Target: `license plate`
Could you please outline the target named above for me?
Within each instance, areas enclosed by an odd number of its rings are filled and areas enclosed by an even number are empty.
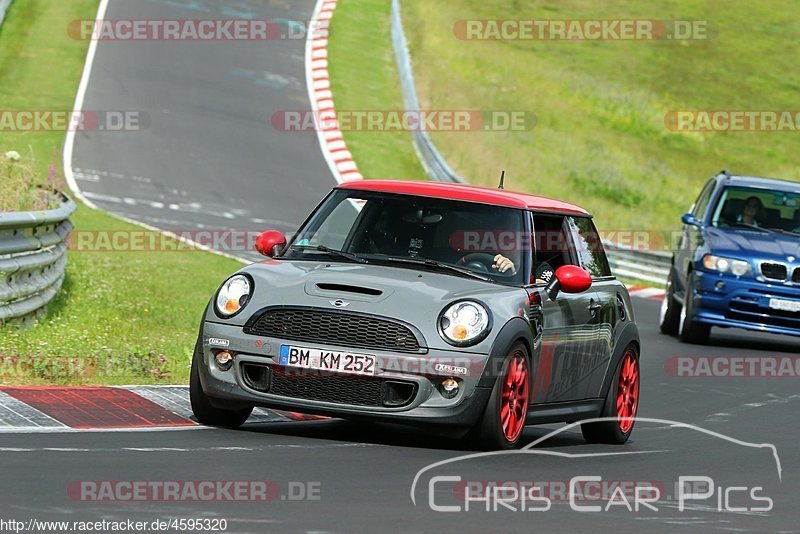
[[[792,301],[772,298],[769,302],[769,307],[776,310],[792,312],[800,312],[800,301]]]
[[[286,345],[281,345],[279,364],[284,366],[323,371],[364,375],[374,375],[376,371],[376,357],[369,355],[341,352],[315,348]]]

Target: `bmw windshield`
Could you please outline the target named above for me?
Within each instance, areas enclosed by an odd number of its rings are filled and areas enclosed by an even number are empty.
[[[526,235],[526,219],[524,210],[434,198],[368,192],[336,190],[330,195],[302,227],[281,258],[317,261],[343,261],[387,265],[420,270],[430,270],[460,276],[465,276],[508,285],[523,285],[525,270],[529,268],[522,237]]]
[[[800,237],[800,193],[785,191],[746,187],[727,187],[723,192],[713,214],[712,225],[719,227],[739,227],[786,233],[797,233]]]

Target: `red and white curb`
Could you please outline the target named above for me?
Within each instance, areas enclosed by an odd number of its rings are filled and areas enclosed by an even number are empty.
[[[306,44],[306,73],[309,97],[322,153],[334,177],[338,183],[355,180],[359,180],[363,178],[347,146],[342,132],[338,126],[328,68],[328,42],[330,26],[338,0],[318,0],[313,13],[310,27],[315,29],[309,32]]]
[[[665,293],[664,289],[654,288],[639,286],[628,286],[629,293],[631,297],[638,298],[653,300],[663,300]]]
[[[88,386],[84,387],[32,386],[0,386],[0,432],[44,431],[167,429],[200,427],[192,416],[188,386],[134,386],[120,387]],[[246,423],[251,424],[315,420],[325,418],[290,412],[257,408]]]

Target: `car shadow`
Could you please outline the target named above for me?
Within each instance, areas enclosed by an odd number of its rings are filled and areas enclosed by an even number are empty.
[[[466,438],[459,439],[439,436],[414,427],[384,423],[358,422],[340,419],[329,419],[313,421],[297,421],[281,423],[253,423],[242,426],[238,431],[342,442],[424,449],[472,452],[480,450],[469,443]],[[563,432],[549,439],[537,448],[573,447],[586,444],[579,429]],[[529,427],[525,429],[521,443],[522,447],[548,434],[559,426],[551,426],[545,427]]]
[[[717,328],[712,331],[708,345],[715,347],[732,348],[765,352],[774,352],[795,354],[800,353],[800,342],[787,336],[786,337],[769,334],[726,332]]]

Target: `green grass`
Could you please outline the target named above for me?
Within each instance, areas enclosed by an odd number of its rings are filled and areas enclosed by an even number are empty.
[[[97,10],[98,0],[24,0],[13,2],[0,29],[0,110],[26,111],[31,110],[71,110],[83,68],[88,42],[72,40],[67,35],[67,24],[74,19],[93,19]],[[40,131],[36,132],[0,131],[0,148],[3,152],[13,150],[25,156],[34,155],[37,162],[35,170],[40,175],[47,176],[50,164],[60,168],[60,154],[65,132]]]
[[[338,111],[366,110],[375,111],[399,111],[404,109],[401,89],[390,37],[390,3],[386,0],[361,0],[352,2],[339,2],[331,25],[329,45],[329,67],[333,96]],[[411,134],[407,132],[374,132],[344,131],[345,140],[359,167],[360,172],[367,178],[406,179],[425,179],[426,175],[413,148]]]
[[[507,187],[577,202],[593,212],[601,229],[673,229],[708,177],[727,166],[733,172],[800,179],[800,154],[796,149],[798,132],[685,133],[668,130],[663,120],[670,110],[699,109],[796,110],[800,76],[794,64],[800,50],[800,30],[794,5],[777,0],[755,3],[736,0],[721,6],[698,0],[619,0],[596,2],[589,0],[454,0],[445,2],[402,0],[403,14],[422,106],[427,109],[522,110],[535,112],[538,124],[531,132],[433,133],[432,139],[457,172],[475,184],[496,185],[500,169],[507,169]],[[467,19],[708,19],[717,35],[706,41],[641,42],[461,41],[453,35],[454,22]],[[333,22],[331,61],[340,66],[353,58],[352,65],[331,71],[335,87],[355,88],[363,77],[388,83],[394,79],[394,61],[390,61],[389,2],[362,1],[340,4]],[[377,134],[361,135],[352,150],[358,164],[386,156],[385,141]],[[397,105],[396,86],[368,83],[370,103]],[[347,95],[348,104],[364,90]],[[344,102],[335,92],[338,108]]]
[[[9,211],[35,211],[53,209],[59,207],[61,200],[59,193],[63,190],[64,185],[55,166],[51,166],[48,170],[48,174],[44,175],[37,171],[37,165],[34,157],[31,153],[26,157],[14,151],[4,151],[0,147],[0,212]]]
[[[200,251],[164,252],[99,252],[70,250],[64,287],[49,307],[47,313],[38,326],[22,330],[10,325],[0,327],[0,379],[1,383],[66,384],[183,383],[187,382],[190,359],[204,307],[215,289],[227,276],[241,266],[238,262]],[[0,33],[0,97],[3,109],[71,109],[85,59],[87,43],[69,40],[65,28],[72,19],[94,19],[98,0],[25,0],[14,2]],[[59,159],[64,132],[0,133],[0,148],[26,154],[31,151],[37,156],[36,169],[46,176],[50,164],[60,168]],[[103,213],[80,206],[73,219],[77,231],[126,231],[139,229]]]

